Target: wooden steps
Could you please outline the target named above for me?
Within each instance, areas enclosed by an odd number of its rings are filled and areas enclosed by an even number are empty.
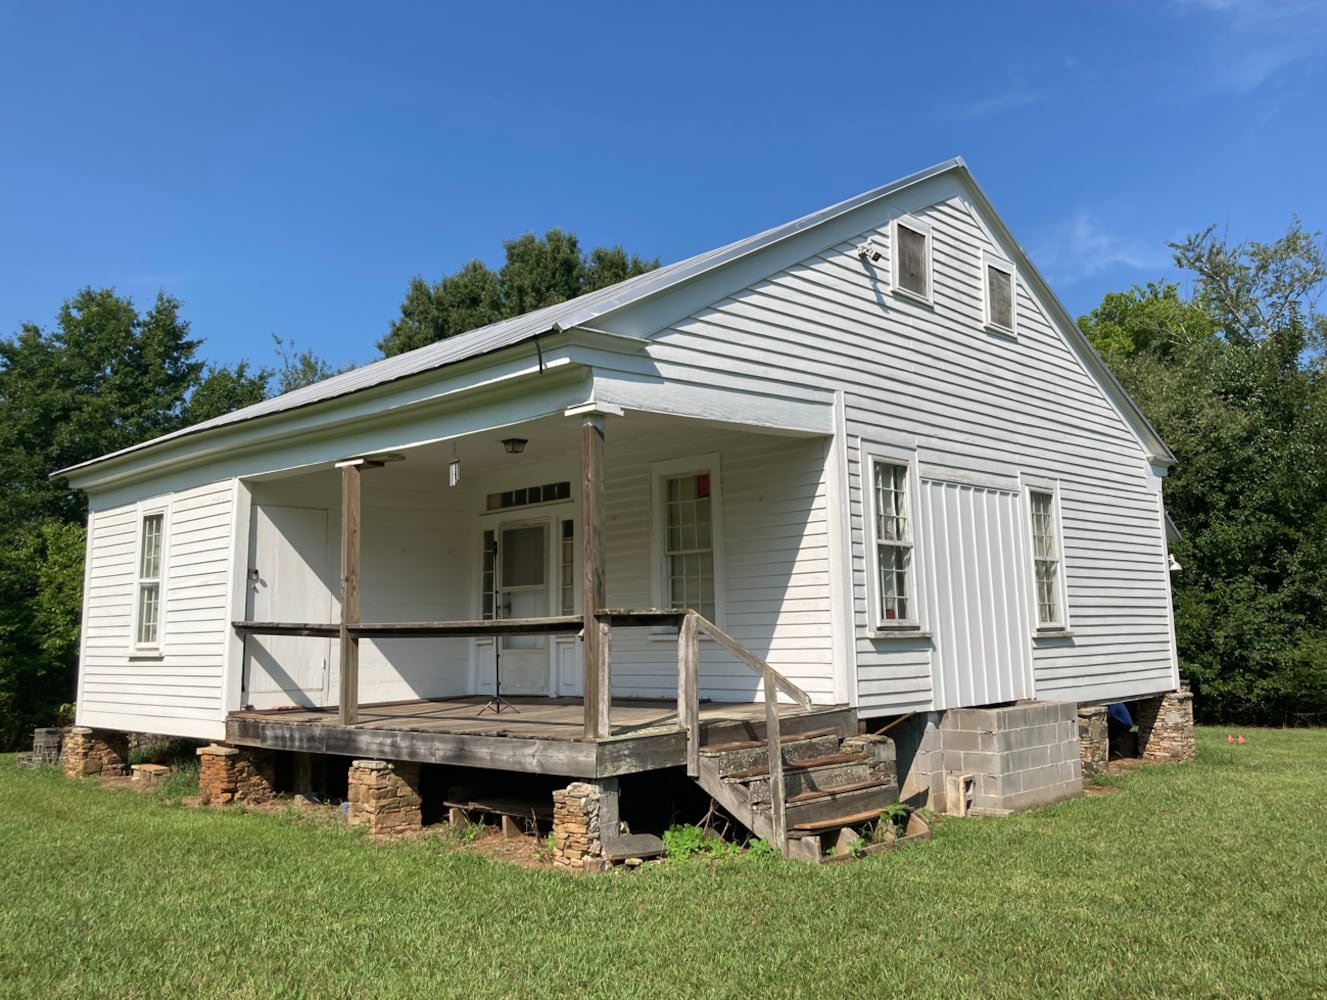
[[[789,831],[788,854],[817,862],[823,855],[819,832],[844,827],[861,827],[879,820],[881,813],[898,800],[898,783],[876,777],[866,753],[843,750],[843,739],[856,732],[855,711],[849,718],[836,709],[833,727],[804,725],[791,731],[783,719],[780,746],[783,783],[783,828]],[[752,732],[749,738],[715,743],[700,748],[698,782],[718,804],[757,836],[773,842],[775,828],[768,748],[762,733]]]

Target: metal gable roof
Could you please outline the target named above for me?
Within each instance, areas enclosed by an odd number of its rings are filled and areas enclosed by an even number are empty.
[[[59,476],[170,441],[327,402],[378,386],[436,371],[466,360],[475,359],[545,334],[587,325],[619,309],[659,294],[858,208],[938,175],[958,170],[1003,229],[1002,223],[971,177],[962,158],[954,158],[790,222],[724,246],[564,302],[485,326],[339,375],[53,474]],[[1155,437],[1155,433],[1127,396],[1123,396],[1126,409]],[[1124,395],[1112,375],[1101,365],[1106,381]],[[1071,318],[1067,321],[1072,334],[1081,335]]]

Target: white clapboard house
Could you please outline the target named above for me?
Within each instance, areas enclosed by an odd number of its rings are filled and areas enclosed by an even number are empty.
[[[58,473],[90,498],[78,724],[228,741],[231,745],[472,764],[592,778],[682,762],[701,719],[759,714],[767,669],[789,713],[844,712],[865,721],[1025,702],[1105,702],[1155,695],[1178,687],[1161,484],[1173,457],[1080,333],[960,160],[952,160],[768,231],[576,299],[418,349]],[[479,714],[498,676],[510,710]]]

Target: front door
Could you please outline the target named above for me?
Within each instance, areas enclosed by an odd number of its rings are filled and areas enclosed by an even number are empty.
[[[300,623],[323,623],[331,621],[332,597],[328,581],[327,511],[319,509],[256,505],[249,577],[248,619],[252,621]],[[332,640],[305,637],[250,636],[245,639],[245,678],[243,703],[259,709],[296,705],[309,707],[327,705],[328,669]]]
[[[527,523],[502,525],[497,534],[497,550],[493,561],[495,565],[494,616],[501,619],[542,618],[549,614],[548,526],[545,522]],[[503,636],[498,645],[496,666],[500,673],[502,693],[506,695],[547,695],[550,690],[549,636],[540,635]]]

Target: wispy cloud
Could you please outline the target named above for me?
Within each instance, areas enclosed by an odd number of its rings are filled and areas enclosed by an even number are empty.
[[[975,119],[1001,114],[1043,101],[1044,96],[1027,88],[1016,88],[990,94],[951,106],[950,112],[953,117],[964,119]]]
[[[1098,219],[1087,211],[1081,211],[1051,227],[1031,249],[1032,259],[1053,284],[1070,284],[1118,268],[1156,272],[1166,269],[1171,263],[1170,251],[1161,241],[1154,242],[1122,236],[1108,231]]]
[[[1173,0],[1172,10],[1201,19],[1211,32],[1203,87],[1207,90],[1243,93],[1250,92],[1289,72],[1319,70],[1327,53],[1327,5],[1320,0]]]

